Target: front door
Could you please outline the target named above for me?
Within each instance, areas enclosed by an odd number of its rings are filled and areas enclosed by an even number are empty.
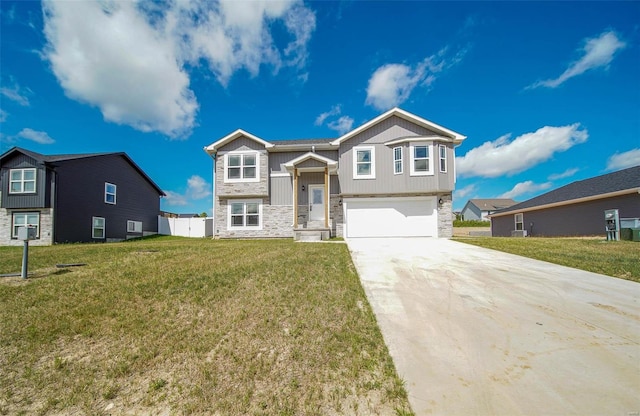
[[[324,214],[325,207],[324,200],[325,198],[324,185],[309,185],[309,219],[312,221],[325,220],[325,212]]]

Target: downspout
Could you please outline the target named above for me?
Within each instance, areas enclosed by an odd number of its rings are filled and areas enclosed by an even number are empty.
[[[216,211],[216,196],[215,191],[216,191],[215,187],[216,171],[216,153],[210,154],[205,146],[205,151],[211,157],[213,162],[212,179],[212,192],[213,190],[212,199],[212,205],[213,227],[213,231],[212,229],[213,234],[212,238],[216,237],[218,233],[217,232],[216,224],[217,220]]]

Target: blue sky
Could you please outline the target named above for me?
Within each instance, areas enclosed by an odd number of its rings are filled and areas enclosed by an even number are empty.
[[[396,106],[469,137],[456,149],[458,179],[453,208],[460,210],[469,198],[511,197],[520,201],[573,181],[640,164],[640,2],[307,2],[291,1],[275,2],[241,1],[216,3],[202,0],[163,2],[106,1],[17,2],[0,1],[0,153],[15,145],[46,154],[126,151],[168,195],[160,202],[163,210],[183,213],[211,211],[212,161],[202,148],[240,127],[266,140],[336,137]]]

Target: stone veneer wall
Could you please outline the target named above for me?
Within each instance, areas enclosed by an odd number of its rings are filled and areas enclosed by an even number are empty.
[[[438,238],[451,238],[453,234],[452,201],[452,193],[445,194],[439,195],[436,197],[443,200],[443,204],[440,205],[437,201],[438,207]]]
[[[40,212],[40,238],[29,242],[29,245],[34,246],[42,246],[51,245],[53,242],[53,209],[48,208],[46,209],[12,210],[4,209],[0,209],[0,246],[23,246],[24,242],[21,240],[11,239],[12,220],[12,212]]]
[[[333,195],[330,198],[330,211],[331,233],[333,237],[344,237],[344,222],[343,207],[340,203],[341,197]]]
[[[218,199],[216,207],[214,236],[220,238],[282,238],[293,237],[293,206],[269,205],[267,199],[262,199],[262,230],[229,230],[227,226],[228,202],[234,199]]]

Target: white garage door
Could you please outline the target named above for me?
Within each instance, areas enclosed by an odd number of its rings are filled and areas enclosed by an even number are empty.
[[[437,237],[437,216],[436,197],[398,197],[396,198],[346,198],[343,202],[345,206],[345,216],[346,236],[350,238],[361,237],[395,237],[430,236]]]

